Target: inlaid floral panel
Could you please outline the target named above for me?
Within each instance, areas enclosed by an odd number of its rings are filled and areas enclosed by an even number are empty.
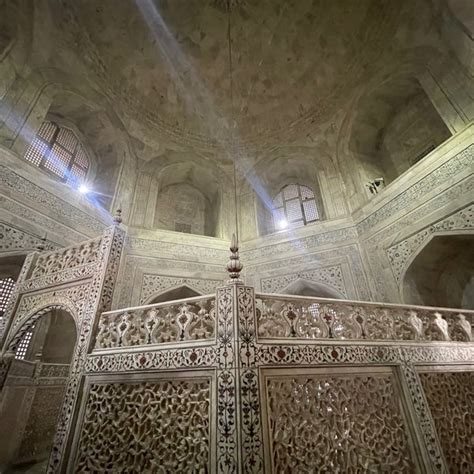
[[[450,472],[457,473],[463,473],[474,472],[474,372],[450,372],[446,373],[436,372],[419,373],[422,384],[431,412]]]
[[[271,459],[274,473],[289,473],[342,472],[346,473],[379,472],[413,472],[414,466],[400,406],[400,401],[395,389],[393,377],[390,373],[371,375],[322,375],[313,374],[289,376],[271,375],[266,380],[266,388]]]
[[[91,385],[86,404],[75,467],[75,472],[180,473],[202,473],[210,471],[210,381],[206,379],[172,379],[137,383],[99,383]]]

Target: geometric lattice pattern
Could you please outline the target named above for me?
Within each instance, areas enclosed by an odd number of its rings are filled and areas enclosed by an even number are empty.
[[[297,184],[291,184],[286,186],[277,194],[273,200],[273,217],[276,230],[277,229],[302,227],[312,222],[318,221],[320,218],[314,193],[309,187]]]
[[[457,473],[474,473],[474,372],[453,372],[449,373],[430,372],[419,374],[431,412],[450,472]]]
[[[25,153],[24,158],[28,161],[37,166],[60,178],[64,182],[76,186],[85,180],[89,166],[89,161],[85,152],[76,136],[71,130],[59,126],[53,122],[43,122],[36,136],[30,144]]]
[[[14,288],[15,282],[10,276],[6,278],[0,279],[0,317],[2,317],[6,309],[9,300]]]
[[[405,429],[398,396],[395,390],[393,376],[387,373],[374,375],[338,376],[327,375],[275,376],[267,379],[266,388],[273,472],[313,473],[318,472],[414,472],[414,466]]]
[[[173,379],[154,382],[93,384],[89,392],[81,431],[78,454],[75,468],[76,472],[180,473],[201,473],[210,472],[210,383],[208,379],[190,380]]]
[[[17,359],[24,360],[27,354],[28,350],[33,334],[35,325],[32,325],[25,333],[19,343],[15,352],[15,358]]]

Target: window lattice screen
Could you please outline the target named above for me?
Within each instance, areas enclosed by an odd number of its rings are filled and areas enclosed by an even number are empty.
[[[314,193],[309,187],[296,184],[292,184],[285,187],[277,194],[273,200],[273,218],[276,229],[291,228],[296,228],[301,227],[313,222],[320,220],[320,217]]]
[[[10,277],[0,279],[0,317],[3,317],[9,300],[14,289],[15,281]]]
[[[58,177],[63,181],[76,186],[85,180],[89,166],[89,161],[83,148],[76,136],[71,130],[59,126],[53,122],[44,122],[26,151],[24,157],[29,162],[41,168]]]
[[[24,360],[28,351],[29,346],[33,335],[35,325],[34,325],[26,331],[17,347],[15,354],[15,358],[17,359]]]

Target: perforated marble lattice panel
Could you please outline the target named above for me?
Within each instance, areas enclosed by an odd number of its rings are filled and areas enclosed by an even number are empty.
[[[432,372],[420,373],[420,378],[436,427],[438,435],[450,472],[457,473],[474,472],[474,371],[469,372]]]
[[[75,472],[126,472],[131,473],[210,472],[210,380],[206,378],[195,379],[172,379],[131,383],[95,383],[90,386],[85,407],[75,467]]]
[[[275,371],[265,379],[265,394],[267,402],[267,421],[268,437],[267,446],[273,473],[292,472],[305,473],[326,472],[413,472],[415,467],[395,380],[390,370],[379,373],[362,373],[358,375],[309,372],[292,375],[288,373],[280,375]]]

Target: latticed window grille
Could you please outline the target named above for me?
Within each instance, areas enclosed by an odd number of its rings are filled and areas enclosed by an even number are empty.
[[[61,127],[55,123],[47,121],[42,124],[36,136],[27,149],[24,156],[26,160],[53,175],[60,178],[60,180],[76,187],[85,180],[89,166],[89,160],[85,151],[73,131],[67,128]]]
[[[24,360],[27,354],[29,346],[31,342],[34,330],[35,325],[33,325],[26,331],[18,345],[15,354],[15,358],[17,359]]]
[[[276,229],[293,228],[301,227],[313,222],[320,220],[320,217],[314,192],[309,187],[297,184],[291,184],[286,186],[277,194],[273,200],[273,218]]]
[[[6,278],[0,279],[0,319],[4,315],[7,305],[12,293],[14,288],[15,282],[10,276]]]

